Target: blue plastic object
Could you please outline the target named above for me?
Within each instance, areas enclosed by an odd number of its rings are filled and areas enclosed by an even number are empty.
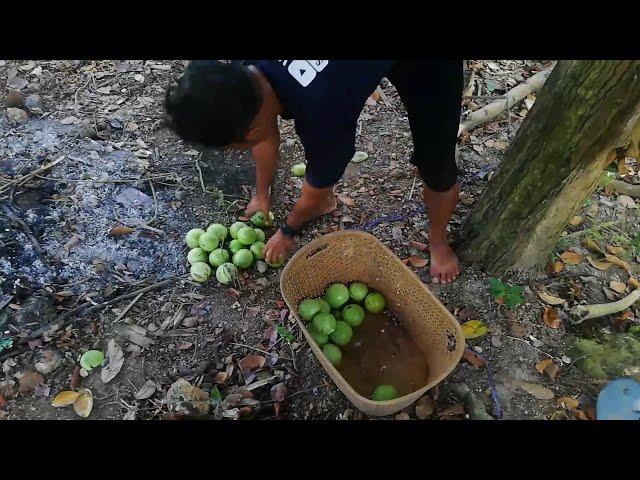
[[[605,386],[598,396],[596,407],[597,420],[640,420],[640,383],[634,379],[629,377],[624,377],[612,381]]]

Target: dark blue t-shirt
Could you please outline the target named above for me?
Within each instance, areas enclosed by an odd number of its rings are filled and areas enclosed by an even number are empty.
[[[283,118],[294,118],[296,131],[304,147],[307,163],[306,179],[313,187],[322,188],[331,186],[338,182],[355,151],[355,135],[358,118],[367,99],[374,91],[380,80],[389,73],[395,62],[390,60],[376,61],[334,60],[256,60],[251,62],[266,76],[285,110]]]

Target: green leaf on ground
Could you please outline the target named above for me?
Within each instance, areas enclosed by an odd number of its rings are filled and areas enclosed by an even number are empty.
[[[218,405],[222,402],[222,398],[217,386],[213,386],[211,390],[210,395],[211,403],[214,407]]]

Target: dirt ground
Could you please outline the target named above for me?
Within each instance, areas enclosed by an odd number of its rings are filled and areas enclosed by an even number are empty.
[[[6,108],[0,116],[0,274],[2,300],[0,304],[0,419],[81,419],[71,406],[56,409],[50,402],[61,391],[80,388],[91,390],[93,406],[89,419],[171,419],[193,416],[208,419],[366,419],[350,404],[325,373],[285,308],[279,289],[280,270],[248,271],[233,288],[212,282],[202,285],[189,280],[183,237],[189,229],[219,222],[230,224],[241,214],[250,196],[255,172],[249,154],[195,151],[163,126],[164,89],[184,68],[186,61],[6,61],[0,61],[0,83],[7,108],[19,89],[29,111],[26,123],[15,123]],[[555,257],[556,271],[502,278],[505,283],[524,286],[524,301],[512,309],[498,303],[489,290],[490,276],[469,264],[454,285],[428,285],[431,290],[460,321],[482,320],[489,332],[468,342],[470,349],[453,373],[416,405],[389,419],[467,419],[470,407],[450,389],[452,383],[466,384],[492,415],[506,419],[593,418],[593,401],[604,380],[590,378],[579,369],[568,345],[573,335],[594,338],[608,332],[623,332],[638,322],[636,310],[573,326],[565,312],[574,304],[606,302],[624,297],[628,273],[616,265],[603,271],[588,264],[589,250],[579,243],[586,238],[623,248],[619,256],[636,268],[637,208],[604,188],[586,200],[581,222],[568,226],[556,252],[573,251],[578,260]],[[365,106],[358,125],[357,149],[369,153],[367,161],[350,165],[336,191],[340,200],[338,210],[306,227],[302,244],[324,233],[383,219],[371,232],[403,259],[413,255],[429,257],[409,241],[425,242],[428,220],[424,214],[408,215],[420,205],[421,182],[408,163],[412,147],[406,113],[392,85],[383,80],[381,97]],[[458,159],[463,195],[450,226],[452,238],[488,183],[535,98],[460,138]],[[282,144],[272,209],[282,220],[300,192],[301,180],[290,175],[291,165],[304,161],[303,149],[291,121],[281,121]],[[475,95],[500,95],[544,67],[540,61],[470,61],[479,73]],[[79,357],[92,348],[106,353],[111,339],[123,352],[123,363],[115,378],[105,383],[98,368],[79,377]],[[635,159],[626,159],[615,173],[634,183]],[[548,306],[537,293],[543,284],[548,293],[568,301],[557,307]],[[175,400],[180,378],[199,388],[182,391],[181,402]],[[113,304],[76,315],[73,309],[109,301]],[[19,183],[11,181],[60,159],[58,163]],[[160,287],[113,302],[121,296],[164,281]],[[490,100],[476,99],[465,105],[464,112],[477,109]],[[247,368],[247,355],[260,355],[261,367]],[[428,265],[413,270],[428,283]],[[383,217],[400,213],[407,218],[387,223]]]

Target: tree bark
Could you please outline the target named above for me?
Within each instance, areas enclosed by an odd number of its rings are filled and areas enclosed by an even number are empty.
[[[640,61],[590,61],[559,61],[506,153],[499,170],[487,187],[478,205],[464,223],[462,230],[462,243],[459,250],[462,259],[481,263],[486,270],[495,274],[503,274],[509,271],[534,269],[543,266],[571,216],[579,209],[584,199],[596,187],[604,169],[615,157],[615,149],[633,137],[640,117]]]

